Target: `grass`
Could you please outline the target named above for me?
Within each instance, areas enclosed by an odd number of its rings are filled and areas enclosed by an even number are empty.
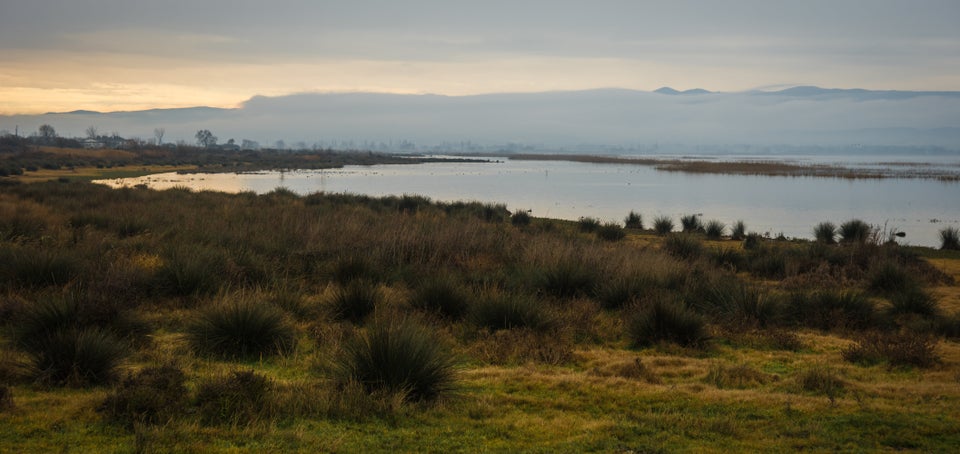
[[[960,348],[957,343],[956,253],[874,244],[831,245],[754,237],[753,243],[717,242],[694,258],[680,259],[667,252],[667,237],[631,228],[614,244],[580,232],[577,223],[535,219],[530,228],[513,228],[504,214],[486,220],[482,204],[443,204],[416,198],[416,213],[399,208],[403,199],[330,194],[224,194],[206,191],[113,190],[74,181],[0,186],[0,226],[0,249],[24,256],[50,250],[74,263],[68,279],[32,285],[30,276],[0,275],[0,378],[9,397],[0,412],[0,451],[55,452],[64,450],[165,452],[451,450],[593,452],[656,451],[882,450],[951,451],[960,441],[953,428],[958,417]],[[421,327],[430,343],[457,358],[452,389],[432,398],[408,394],[409,385],[383,386],[331,374],[349,345],[406,320]],[[186,329],[207,310],[238,300],[251,300],[279,312],[292,329],[296,347],[285,354],[256,354],[243,358],[194,350]],[[34,348],[24,341],[57,332],[100,333],[124,349],[111,373],[42,381],[28,368]],[[357,317],[336,317],[332,299],[339,291],[361,283],[378,291],[373,311]],[[912,288],[884,284],[897,276],[875,280],[887,262],[912,278]],[[208,263],[190,267],[178,289],[169,278],[177,263]],[[860,345],[864,354],[853,362],[844,361],[843,353]],[[873,332],[894,340],[869,341]],[[544,277],[557,266],[555,280]]]
[[[688,233],[702,232],[704,227],[700,218],[699,215],[693,214],[689,215],[685,215],[680,217],[681,227],[683,232]]]
[[[266,302],[242,300],[218,303],[199,312],[186,328],[187,338],[192,348],[197,352],[231,358],[245,359],[287,353],[293,350],[297,338],[295,328],[286,321],[283,313]]]
[[[622,226],[616,223],[609,222],[611,223],[604,223],[596,230],[598,238],[606,241],[615,242],[623,239],[626,235]]]
[[[743,220],[737,220],[733,225],[731,229],[731,240],[740,241],[744,240],[747,234],[746,225]]]
[[[945,227],[939,231],[940,241],[941,239],[941,250],[951,250],[953,251],[960,250],[960,230],[956,227]]]
[[[842,243],[846,243],[861,244],[866,243],[873,233],[873,227],[861,220],[857,219],[853,219],[848,221],[841,223],[838,229],[838,232]]]
[[[821,222],[814,227],[813,231],[814,237],[816,241],[825,244],[836,244],[837,228],[832,222]]]
[[[454,390],[456,383],[456,359],[436,337],[432,331],[411,320],[376,320],[367,332],[349,341],[336,361],[335,368],[337,381],[344,385],[351,382],[360,383],[368,393],[384,392],[401,395],[404,400],[419,401],[432,401],[446,396]]]
[[[674,226],[673,220],[669,217],[665,216],[659,216],[654,219],[653,224],[653,228],[655,232],[659,235],[664,235],[671,232],[673,230]]]
[[[631,229],[643,230],[644,226],[642,216],[640,213],[634,211],[630,211],[624,220],[625,227]]]
[[[382,299],[383,296],[377,284],[366,280],[356,280],[336,289],[333,294],[330,301],[331,312],[335,318],[360,323],[373,312]]]
[[[108,332],[89,328],[85,329],[70,329],[58,331],[33,341],[27,351],[30,373],[38,382],[56,385],[79,386],[100,385],[112,382],[117,378],[118,369],[128,353],[127,345]]]
[[[704,231],[708,239],[718,240],[722,237],[724,233],[726,228],[725,224],[717,220],[709,220],[704,227]]]

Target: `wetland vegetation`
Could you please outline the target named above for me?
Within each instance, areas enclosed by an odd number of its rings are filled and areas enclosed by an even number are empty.
[[[897,246],[875,227],[851,219],[809,220],[820,241],[778,241],[747,232],[749,225],[686,218],[680,233],[669,217],[652,218],[652,230],[644,230],[641,211],[626,214],[629,225],[539,218],[495,204],[434,202],[421,196],[382,197],[318,193],[302,196],[281,188],[265,194],[108,187],[65,178],[32,185],[4,180],[0,192],[0,451],[62,450],[208,452],[245,450],[304,451],[711,451],[791,449],[948,451],[960,444],[956,422],[960,417],[960,251]]]

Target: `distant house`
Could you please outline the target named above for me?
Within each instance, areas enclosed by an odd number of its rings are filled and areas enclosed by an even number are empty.
[[[83,148],[88,149],[100,149],[105,148],[105,144],[97,139],[87,138],[81,142]]]

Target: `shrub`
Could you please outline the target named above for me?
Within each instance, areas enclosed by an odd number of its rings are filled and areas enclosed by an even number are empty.
[[[200,312],[195,319],[186,328],[188,341],[195,351],[230,358],[246,358],[290,352],[296,345],[296,333],[294,328],[285,321],[283,313],[271,305],[245,301],[218,304]]]
[[[335,369],[336,377],[341,384],[353,382],[361,384],[368,393],[383,392],[402,394],[407,401],[428,401],[436,399],[453,390],[455,383],[456,358],[436,338],[436,334],[424,327],[409,320],[392,321],[388,320],[377,320],[365,334],[354,338],[345,345],[343,350],[336,360]]]
[[[761,243],[761,238],[759,234],[755,233],[750,233],[744,238],[743,245],[744,250],[756,250],[760,247]]]
[[[940,315],[940,311],[937,300],[929,293],[919,288],[915,288],[895,294],[890,298],[891,306],[889,310],[891,315],[916,315],[927,318],[935,318]]]
[[[272,416],[275,404],[271,394],[274,385],[268,377],[252,371],[236,371],[228,376],[213,378],[200,383],[197,391],[196,400],[201,421],[205,424],[251,425],[262,419]]]
[[[703,231],[703,226],[699,216],[700,215],[693,214],[681,216],[681,223],[682,231],[689,233],[699,232]]]
[[[851,291],[830,291],[826,290],[811,294],[795,293],[789,298],[787,311],[791,319],[797,324],[823,330],[838,329],[860,329],[872,327],[876,324],[876,317],[874,305],[865,297],[859,293]]]
[[[698,347],[704,345],[708,339],[703,318],[678,303],[657,300],[651,304],[638,310],[629,322],[628,327],[628,332],[632,345],[636,347],[644,347],[660,342],[673,342],[685,347]]]
[[[517,226],[528,226],[531,222],[531,217],[528,211],[524,210],[516,210],[511,216],[510,220],[512,225]]]
[[[743,220],[737,220],[733,225],[731,229],[731,239],[734,240],[739,241],[743,240],[746,236],[746,228],[745,224]]]
[[[660,216],[655,218],[653,222],[653,228],[656,233],[660,235],[664,235],[671,232],[673,230],[674,226],[673,220],[669,217],[665,216]]]
[[[836,226],[830,222],[821,222],[814,227],[813,232],[815,241],[825,244],[834,244],[837,232]]]
[[[593,290],[598,279],[597,271],[588,263],[574,259],[562,259],[543,268],[538,274],[538,287],[547,293],[561,298],[585,295]]]
[[[78,386],[104,384],[116,379],[116,370],[127,354],[127,346],[111,334],[97,329],[87,329],[68,329],[59,331],[34,340],[27,351],[32,372],[39,381],[52,384]]]
[[[472,322],[476,325],[494,330],[521,328],[529,328],[537,330],[543,330],[553,326],[553,318],[538,300],[528,296],[497,293],[496,292],[487,295],[474,306],[470,316]]]
[[[644,228],[641,214],[631,210],[625,219],[625,226],[626,228],[642,230]]]
[[[956,227],[945,227],[939,231],[939,234],[941,242],[940,250],[960,250],[960,230]]]
[[[579,228],[581,232],[591,233],[596,231],[600,227],[601,223],[598,219],[590,217],[581,217],[578,222]]]
[[[342,320],[348,320],[355,323],[360,323],[373,311],[382,298],[382,294],[377,284],[363,280],[359,280],[348,283],[345,287],[340,287],[334,292],[331,302],[332,313],[335,318]]]
[[[625,233],[622,227],[618,224],[611,222],[609,223],[604,223],[597,231],[597,235],[600,239],[608,241],[619,241],[625,237]]]
[[[865,244],[871,236],[873,229],[870,225],[863,221],[858,219],[853,219],[840,224],[838,231],[842,242],[847,243]]]
[[[416,291],[411,302],[414,307],[453,319],[461,319],[470,307],[469,296],[462,286],[449,277],[438,276],[430,279],[423,283]]]
[[[680,234],[667,237],[663,244],[663,248],[670,254],[678,258],[688,260],[693,260],[697,258],[702,254],[704,249],[701,241],[692,235],[688,234]]]
[[[721,238],[725,230],[726,226],[725,224],[717,220],[708,221],[705,227],[705,231],[707,238],[716,240]]]
[[[899,265],[890,260],[883,260],[882,262],[874,264],[867,273],[867,288],[871,291],[883,295],[887,295],[907,291],[917,287],[917,283],[911,275]]]
[[[924,368],[933,366],[940,362],[940,358],[936,351],[936,340],[929,336],[906,332],[896,333],[887,333],[871,332],[866,333],[857,340],[855,344],[842,351],[843,358],[849,362],[865,364],[873,364],[885,362],[891,367],[912,366]]]
[[[185,386],[185,375],[181,369],[173,365],[152,366],[141,370],[136,375],[130,374],[109,394],[100,408],[108,419],[132,427],[136,424],[165,424],[182,412],[187,399],[187,390]]]

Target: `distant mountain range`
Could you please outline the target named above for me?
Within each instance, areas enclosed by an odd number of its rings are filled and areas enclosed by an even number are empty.
[[[415,144],[421,147],[440,145],[483,148],[509,144],[539,148],[588,150],[592,147],[645,147],[666,144],[704,145],[739,144],[807,146],[932,146],[960,150],[960,92],[928,91],[881,91],[800,86],[775,91],[711,92],[700,88],[681,91],[665,86],[652,92],[618,89],[457,96],[366,93],[307,93],[275,97],[255,96],[234,109],[203,107],[101,113],[83,110],[39,115],[0,116],[0,130],[36,131],[42,123],[52,124],[62,136],[81,136],[89,125],[126,136],[152,137],[154,128],[163,127],[167,132],[165,140],[182,140],[192,143],[195,131],[208,128],[223,141],[248,139],[271,145],[278,139],[293,144],[325,146]]]

